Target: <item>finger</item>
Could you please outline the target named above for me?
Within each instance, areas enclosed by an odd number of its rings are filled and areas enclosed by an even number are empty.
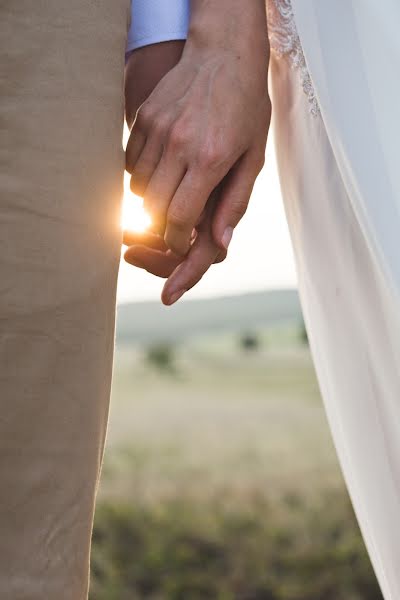
[[[136,163],[146,143],[146,136],[145,132],[134,126],[131,130],[130,136],[126,148],[126,153],[125,157],[126,163],[125,169],[131,174],[132,174]]]
[[[228,174],[224,180],[220,193],[220,200],[215,210],[212,226],[213,236],[215,242],[219,248],[227,250],[232,237],[234,229],[246,212],[256,178],[263,165],[263,161],[258,157],[249,154],[244,155]]]
[[[174,253],[184,256],[189,251],[192,232],[198,222],[207,203],[209,197],[215,187],[216,182],[213,182],[210,189],[210,183],[203,182],[198,175],[190,171],[187,171],[168,208],[165,234],[164,238],[167,245]]]
[[[125,261],[135,266],[143,269],[156,276],[163,278],[169,277],[174,271],[180,263],[182,259],[170,253],[161,252],[145,246],[132,246],[125,252],[124,257]]]
[[[150,214],[152,221],[152,229],[163,235],[165,231],[168,208],[175,193],[185,175],[186,170],[186,166],[183,162],[170,159],[164,154],[161,158],[147,186],[144,196],[144,209]]]
[[[226,259],[227,255],[227,251],[225,250],[220,250],[215,259],[214,262],[216,264],[223,262]]]
[[[210,228],[199,232],[186,258],[178,265],[165,284],[163,290],[161,298],[164,304],[170,305],[176,302],[187,291],[197,284],[209,268],[215,261],[219,254],[219,249],[213,241]]]
[[[145,232],[136,232],[128,230],[124,230],[123,235],[123,244],[129,246],[138,245],[142,245],[165,253],[168,249],[162,237],[153,233],[147,231]]]
[[[204,209],[199,221],[194,230],[195,236],[192,240],[192,245],[199,232],[210,232],[214,214],[219,202],[222,182],[213,192],[210,196]],[[216,264],[222,262],[226,259],[227,255],[227,250],[223,249],[218,252],[215,258],[214,263]]]
[[[146,142],[131,171],[132,176],[131,178],[130,187],[133,193],[139,196],[144,197],[148,184],[161,158],[163,150],[163,147],[160,139],[153,135],[146,138]]]

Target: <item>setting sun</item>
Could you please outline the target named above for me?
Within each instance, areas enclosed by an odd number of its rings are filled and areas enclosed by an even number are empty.
[[[129,183],[130,175],[125,171],[124,182],[124,191],[122,211],[121,226],[123,230],[126,230],[138,232],[142,232],[146,230],[151,223],[151,218],[145,211],[143,207],[143,199],[133,194],[130,189]]]

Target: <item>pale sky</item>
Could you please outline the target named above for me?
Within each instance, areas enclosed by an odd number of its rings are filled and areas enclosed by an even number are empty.
[[[249,292],[251,291],[296,286],[296,277],[290,240],[281,199],[273,145],[271,134],[267,150],[265,167],[257,179],[248,210],[242,221],[235,231],[227,259],[222,263],[213,266],[196,287],[185,295],[185,299]],[[159,299],[164,280],[155,277],[144,271],[125,263],[121,255],[121,263],[118,287],[118,301],[122,302]],[[129,177],[125,176],[124,210],[139,221],[143,219],[140,201],[129,192]]]

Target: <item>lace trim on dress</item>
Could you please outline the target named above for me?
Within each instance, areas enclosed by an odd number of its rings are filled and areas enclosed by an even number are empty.
[[[271,49],[278,57],[288,56],[290,61],[291,66],[300,72],[301,84],[305,94],[307,95],[310,106],[309,108],[310,112],[313,116],[318,116],[320,113],[318,102],[316,97],[310,75],[308,71],[303,51],[295,22],[291,0],[268,0],[267,4],[269,36]]]

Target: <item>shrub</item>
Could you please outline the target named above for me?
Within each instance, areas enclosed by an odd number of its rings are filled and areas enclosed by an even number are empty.
[[[250,332],[246,332],[241,335],[240,340],[239,339],[241,349],[247,351],[255,351],[259,349],[260,345],[260,340],[257,334]]]
[[[165,343],[157,343],[148,347],[146,351],[146,361],[152,366],[161,371],[168,372],[174,372],[174,351],[172,345]]]
[[[282,501],[275,506],[270,505],[247,507],[241,512],[224,510],[223,504],[204,506],[187,505],[174,502],[156,508],[104,503],[97,507],[93,536],[92,551],[90,600],[329,600],[381,600],[382,598],[347,497],[327,496],[316,507],[301,501],[293,502],[293,494],[288,502]]]

